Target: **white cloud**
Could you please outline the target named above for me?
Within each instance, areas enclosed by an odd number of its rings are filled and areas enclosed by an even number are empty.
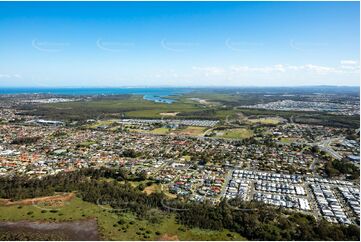
[[[310,64],[307,64],[304,66],[306,71],[312,71],[319,74],[323,74],[334,73],[338,71],[336,69],[332,67],[322,66]]]
[[[315,72],[320,74],[337,72],[337,71],[334,67],[321,66],[310,64],[295,66],[279,64],[276,65],[259,67],[239,66],[232,66],[231,65],[230,70],[236,72],[257,72],[264,73],[279,72],[286,73],[284,72],[295,71],[308,71]]]
[[[19,74],[1,74],[0,72],[0,79],[19,79],[23,77]]]
[[[225,69],[221,67],[208,66],[202,67],[197,66],[193,66],[192,69],[199,72],[203,73],[205,76],[220,75],[225,73]]]
[[[356,65],[359,63],[357,61],[353,60],[341,60],[340,64],[341,62],[341,65]]]
[[[288,69],[294,71],[304,70],[305,68],[306,67],[302,65],[300,66],[288,66]]]
[[[341,64],[340,68],[344,71],[353,72],[358,72],[360,68],[359,63],[357,61],[353,60],[343,60],[340,62]]]
[[[353,65],[342,65],[341,68],[342,69],[345,71],[359,71],[359,66]]]
[[[341,65],[328,66],[324,65],[308,64],[293,65],[285,64],[274,64],[276,65],[255,66],[241,65],[219,66],[202,66],[192,67],[193,71],[194,71],[188,79],[199,80],[209,83],[216,83],[219,85],[257,85],[261,86],[276,85],[314,85],[338,85],[341,83],[345,85],[357,85],[360,74],[360,71],[358,65],[347,65],[347,68]]]
[[[350,63],[349,65],[331,66],[326,66],[310,64],[296,65],[279,64],[266,66],[255,66],[235,65],[227,67],[205,66],[199,67],[199,66],[191,68],[198,72],[202,73],[206,76],[212,76],[229,75],[242,73],[265,74],[277,73],[282,74],[282,73],[307,74],[307,73],[317,75],[339,74],[358,73],[360,69],[358,65],[352,64],[355,62],[347,61],[349,62],[341,61],[343,63]]]
[[[231,71],[238,72],[256,72],[263,73],[280,72],[284,72],[286,71],[285,66],[281,64],[276,64],[278,65],[268,66],[258,67],[240,66],[232,66],[229,68]]]

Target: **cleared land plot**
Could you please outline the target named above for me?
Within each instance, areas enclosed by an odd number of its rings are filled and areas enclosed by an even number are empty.
[[[109,126],[115,123],[117,121],[115,120],[100,120],[98,121],[97,121],[93,123],[86,125],[85,127],[89,128],[93,128],[93,129],[103,126]]]
[[[192,126],[187,126],[186,128],[180,129],[175,132],[176,133],[180,135],[195,136],[202,136],[202,135],[205,131],[208,128]]]
[[[167,135],[167,134],[171,135],[175,135],[194,136],[202,136],[207,129],[206,127],[188,126],[183,128],[177,129],[172,129],[164,127],[158,128],[156,128],[152,130],[130,129],[129,130],[129,131],[134,132],[148,133],[152,134],[163,135]]]
[[[150,131],[149,132],[149,133],[156,134],[168,134],[170,130],[171,129],[163,127],[161,128],[157,128]]]
[[[160,115],[165,116],[175,116],[180,112],[170,112],[166,113],[160,113]]]
[[[156,184],[152,184],[152,185],[145,188],[144,191],[147,195],[149,195],[153,193],[155,193],[161,191],[161,189],[160,185]]]
[[[290,137],[288,138],[284,138],[284,137],[280,139],[280,142],[285,143],[289,143],[296,142],[300,140],[299,138]]]
[[[217,137],[235,139],[242,139],[249,138],[253,136],[253,131],[245,128],[235,128],[233,129],[225,129],[227,130],[216,131],[216,135]]]
[[[263,124],[267,124],[276,125],[282,122],[282,119],[275,117],[268,117],[266,118],[261,118],[251,119],[247,119],[247,122],[252,124],[256,123]]]

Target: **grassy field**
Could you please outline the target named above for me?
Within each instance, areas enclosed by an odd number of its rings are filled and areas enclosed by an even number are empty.
[[[226,230],[218,231],[205,230],[196,228],[192,229],[188,229],[178,224],[175,219],[174,215],[170,214],[166,214],[158,210],[148,211],[152,219],[146,220],[141,220],[137,218],[132,214],[128,212],[121,212],[117,215],[109,207],[101,206],[82,201],[79,197],[74,199],[56,207],[36,206],[32,205],[16,206],[0,206],[0,220],[4,221],[18,221],[22,220],[55,222],[62,221],[76,220],[88,218],[96,218],[98,223],[100,233],[105,240],[158,240],[168,236],[177,238],[181,240],[244,240],[244,238],[237,234]]]
[[[208,128],[193,126],[187,126],[187,127],[180,129],[176,131],[175,132],[180,135],[195,136],[202,136],[205,131]]]
[[[133,130],[131,131],[138,132],[157,134],[163,135],[167,134],[172,135],[176,135],[193,136],[198,137],[203,136],[203,135],[208,128],[204,127],[191,126],[187,126],[187,127],[180,128],[175,130],[173,130],[166,128],[158,128],[148,131],[150,130]],[[243,139],[248,138],[253,136],[253,131],[249,129],[245,128],[233,128],[229,129],[213,131],[216,133],[215,137],[222,138],[239,139]]]
[[[116,120],[99,120],[95,122],[87,125],[84,127],[93,129],[103,126],[109,126],[113,124],[113,122],[114,124]]]
[[[152,130],[147,130],[133,129],[129,129],[130,131],[137,132],[148,133],[153,134],[164,135],[168,134],[175,135],[196,136],[202,136],[205,131],[208,128],[203,127],[191,126],[186,126],[188,127],[184,127],[177,129],[170,129],[165,127],[157,128],[156,128]]]
[[[247,122],[251,124],[257,123],[261,124],[265,124],[276,125],[280,123],[281,121],[281,119],[276,117],[269,117],[265,118],[261,118],[251,119],[247,119]]]
[[[161,127],[162,128],[157,128],[150,131],[150,133],[155,134],[168,134],[170,130],[169,128]]]
[[[242,139],[249,138],[253,136],[253,131],[245,128],[236,128],[234,129],[228,129],[220,131],[217,131],[217,136],[223,138],[238,139]]]
[[[285,143],[289,143],[296,142],[300,139],[296,138],[292,138],[288,137],[290,138],[284,138],[284,137],[280,139],[280,142]]]

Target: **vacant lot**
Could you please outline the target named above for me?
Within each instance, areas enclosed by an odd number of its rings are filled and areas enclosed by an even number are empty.
[[[276,125],[282,122],[282,119],[277,117],[268,117],[266,118],[261,118],[247,119],[247,122],[251,124],[257,123],[262,124],[268,125],[266,124],[272,125]]]
[[[145,188],[144,191],[147,195],[149,195],[156,192],[160,191],[161,189],[160,185],[156,184],[152,184],[152,185]]]
[[[192,126],[187,126],[186,128],[180,129],[175,132],[180,135],[195,136],[202,136],[202,135],[205,131],[208,128]]]
[[[238,139],[242,139],[249,138],[253,136],[253,131],[245,128],[235,128],[233,129],[227,129],[219,131],[216,131],[216,136],[223,138]]]
[[[161,128],[157,128],[150,131],[150,133],[155,134],[168,134],[168,133],[170,129],[168,128],[163,127]]]

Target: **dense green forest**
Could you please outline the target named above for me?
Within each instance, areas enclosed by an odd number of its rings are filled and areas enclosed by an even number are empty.
[[[112,201],[111,206],[124,209],[135,214],[140,218],[145,219],[149,217],[147,212],[152,209],[157,209],[176,214],[177,222],[189,228],[197,227],[207,229],[219,230],[225,228],[238,233],[250,240],[360,240],[359,227],[354,225],[344,226],[332,224],[325,221],[316,221],[314,217],[307,215],[269,206],[262,204],[247,202],[233,201],[231,207],[229,201],[223,201],[218,205],[189,203],[167,199],[163,193],[154,193],[148,196],[139,189],[131,186],[127,181],[143,179],[142,177],[135,177],[129,174],[124,170],[104,168],[100,169],[83,169],[78,171],[62,173],[52,176],[48,176],[41,179],[21,177],[17,176],[4,178],[0,178],[0,197],[14,200],[49,195],[59,192],[65,192],[76,191],[78,195],[87,202],[96,203],[100,201]],[[99,178],[112,178],[106,181]],[[114,209],[114,213],[122,213]],[[235,206],[243,209],[234,209]],[[123,181],[122,185],[117,181]]]

